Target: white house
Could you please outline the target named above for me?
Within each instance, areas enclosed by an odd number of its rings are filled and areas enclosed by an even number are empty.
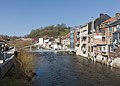
[[[88,57],[88,24],[86,24],[82,26],[80,30],[80,55],[86,57]]]

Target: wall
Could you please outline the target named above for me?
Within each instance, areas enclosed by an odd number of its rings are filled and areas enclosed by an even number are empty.
[[[86,57],[88,57],[88,24],[84,25],[82,28],[81,26],[80,33],[80,55]]]

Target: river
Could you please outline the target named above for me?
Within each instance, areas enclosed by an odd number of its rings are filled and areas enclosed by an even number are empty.
[[[80,56],[72,55],[65,55],[55,54],[51,52],[46,52],[42,53],[37,53],[36,56],[37,60],[36,65],[36,70],[37,76],[33,83],[32,82],[32,86],[120,86],[120,69],[112,68],[100,63],[96,63],[92,62],[92,61]]]

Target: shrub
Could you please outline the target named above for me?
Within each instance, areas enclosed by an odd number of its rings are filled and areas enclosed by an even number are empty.
[[[31,53],[26,52],[24,51],[20,51],[18,54],[16,59],[19,65],[21,70],[26,74],[24,75],[30,76],[31,73],[35,71],[35,56]]]

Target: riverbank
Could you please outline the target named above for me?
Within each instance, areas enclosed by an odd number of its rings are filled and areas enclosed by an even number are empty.
[[[15,47],[19,52],[14,53],[16,54],[15,58],[14,65],[3,78],[4,79],[0,80],[0,86],[30,86],[29,84],[31,81],[33,77],[33,75],[31,75],[36,73],[34,73],[35,63],[35,58],[33,54],[34,53],[30,53],[23,51],[25,50],[21,50],[21,48],[27,46],[31,44],[32,42],[28,40],[24,41],[26,40],[20,40],[22,39],[18,40],[15,39],[11,41],[10,45],[14,45]]]
[[[8,73],[3,77],[4,78],[0,80],[0,86],[27,86],[28,82],[27,84],[27,77],[25,77],[23,72],[15,65],[11,68],[10,72],[9,70]]]
[[[111,67],[120,68],[120,58],[119,57],[113,58],[112,57],[110,58],[99,55],[95,56],[97,57],[88,57],[88,59],[92,60],[94,62],[98,62],[106,65]]]
[[[3,79],[0,80],[0,86],[30,86],[29,84],[31,83],[33,76],[34,78],[33,74],[35,75],[34,69],[35,67],[35,58],[32,56],[35,56],[31,53],[29,53],[21,51],[21,52],[15,54],[18,56],[15,56],[14,64],[11,68],[3,78]]]

